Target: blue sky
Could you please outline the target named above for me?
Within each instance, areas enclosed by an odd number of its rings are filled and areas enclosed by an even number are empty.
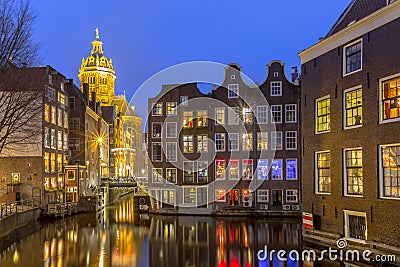
[[[138,87],[151,76],[164,68],[180,63],[197,60],[213,61],[224,63],[237,62],[243,67],[242,71],[256,82],[262,83],[266,75],[266,66],[271,60],[278,59],[286,63],[286,72],[290,73],[291,67],[301,65],[297,53],[317,42],[319,37],[324,36],[351,0],[336,0],[332,1],[310,0],[299,1],[289,0],[274,1],[266,0],[241,1],[237,0],[177,0],[161,1],[149,0],[143,1],[121,0],[112,1],[100,0],[71,0],[67,1],[31,0],[32,4],[38,15],[35,25],[34,38],[42,44],[43,65],[51,65],[69,78],[73,78],[76,84],[80,84],[77,77],[82,58],[89,55],[92,41],[95,36],[95,28],[98,27],[106,56],[112,59],[117,74],[116,91],[120,95],[125,89],[128,99]]]

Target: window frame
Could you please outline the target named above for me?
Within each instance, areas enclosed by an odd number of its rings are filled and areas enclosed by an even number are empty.
[[[319,134],[328,133],[331,131],[331,102],[330,95],[328,95],[315,99],[314,121],[315,133],[315,134]],[[318,117],[319,119],[318,112],[318,102],[326,100],[329,99],[329,114],[325,114],[321,116],[329,116],[329,128],[328,130],[318,131]]]
[[[257,192],[257,202],[260,203],[269,203],[269,189],[258,189]],[[266,200],[262,200],[260,199],[261,197],[264,198],[266,198]],[[267,194],[260,194],[261,192],[265,193]]]
[[[151,135],[153,139],[160,139],[162,136],[162,123],[160,122],[152,122],[152,126],[151,124],[152,129],[151,133],[152,133]],[[154,126],[156,125],[160,125],[160,127],[159,136],[154,136],[154,131],[155,127]]]
[[[368,222],[367,217],[365,212],[360,212],[348,210],[343,210],[344,224],[344,238],[348,240],[354,241],[356,242],[365,244],[368,239]],[[349,229],[349,215],[353,216],[364,217],[365,219],[365,228],[366,226],[365,233],[365,240],[361,239],[359,239],[348,237],[350,236]]]
[[[223,107],[216,107],[215,110],[215,125],[225,125],[225,108]],[[222,115],[223,118],[221,119],[223,120],[221,124],[221,120],[218,119],[218,117]],[[222,113],[217,112],[219,111],[222,111]]]
[[[275,158],[273,159],[272,159],[270,167],[271,179],[273,181],[280,181],[284,180],[284,169],[283,162],[284,162],[282,158]],[[274,178],[273,175],[273,171],[272,169],[275,161],[278,162],[280,162],[281,166],[280,165],[281,169],[280,169],[281,171],[281,178]]]
[[[314,180],[315,186],[314,190],[315,194],[324,195],[330,195],[332,194],[332,176],[331,169],[332,171],[331,164],[331,150],[324,150],[320,151],[315,151],[314,154],[315,160],[314,165],[315,173],[314,177],[316,178]],[[329,192],[327,192],[319,191],[319,187],[318,164],[318,158],[317,154],[328,153],[329,153],[329,164],[330,176],[331,182],[330,180],[331,186],[331,191]]]
[[[389,75],[391,76],[384,77],[378,80],[378,87],[379,107],[379,124],[389,123],[394,122],[400,121],[400,110],[399,112],[399,116],[396,118],[384,119],[383,100],[383,83],[398,77],[400,80],[400,73],[395,73],[397,74]],[[400,99],[400,93],[398,98]]]
[[[192,135],[182,135],[182,140],[183,148],[182,153],[194,153],[194,136]],[[184,140],[187,138],[189,140]],[[191,150],[189,149],[187,148],[191,148]]]
[[[283,140],[283,136],[282,131],[274,131],[272,132],[271,133],[271,150],[274,151],[278,151],[283,149],[283,144],[282,146]],[[277,139],[277,135],[280,134],[280,146],[281,147],[277,148],[277,144],[279,143],[275,142],[273,142]],[[275,140],[273,136],[273,135],[275,134]],[[272,145],[276,144],[275,145],[275,146]]]
[[[286,203],[298,203],[299,201],[299,196],[298,189],[286,189],[285,193],[285,197]],[[288,200],[288,196],[294,197],[295,196],[296,198],[296,200]],[[295,195],[291,194],[293,195],[289,195],[288,192],[295,192]]]
[[[239,98],[239,84],[235,83],[237,84],[228,84],[228,99],[232,99]]]
[[[353,148],[347,148],[343,149],[343,175],[344,181],[343,179],[344,191],[344,195],[347,197],[355,197],[362,198],[364,193],[364,182],[363,165],[361,164],[362,179],[362,183],[363,193],[361,194],[355,194],[349,193],[348,186],[348,180],[347,169],[348,171],[347,162],[346,151],[360,150],[361,152],[361,163],[363,160],[363,152],[362,147],[355,147]],[[351,167],[348,168],[358,168],[353,166]]]
[[[177,148],[178,150],[177,142],[166,142],[166,152],[165,154],[167,163],[168,162],[177,162]],[[168,145],[171,145],[171,143],[174,147],[175,145],[175,154],[173,159],[172,157],[172,161],[169,157],[169,151],[170,149]]]
[[[289,181],[290,181],[294,180],[292,181],[298,180],[299,173],[298,168],[298,164],[299,166],[298,162],[299,162],[297,158],[286,158],[285,161],[285,179]],[[287,165],[288,167],[288,161],[293,161],[293,159],[296,163],[296,174],[295,178],[288,178],[288,170]]]
[[[165,134],[166,138],[177,138],[177,122],[166,122],[165,126],[166,130],[165,128]],[[174,125],[173,128],[175,129],[174,136],[170,136],[168,135],[168,131],[169,125]]]
[[[239,151],[240,144],[239,137],[239,133],[228,133],[228,151]],[[236,143],[237,147],[236,149],[232,149],[231,146],[231,136],[236,136]]]
[[[169,116],[176,116],[177,114],[177,102],[166,102],[166,115]],[[172,110],[175,112],[171,113],[170,114],[169,108],[170,104],[175,104],[175,106]]]
[[[153,102],[152,109],[152,116],[159,117],[159,116],[163,116],[163,102],[155,102],[154,104]],[[161,111],[160,114],[155,112],[157,111]],[[157,106],[160,105],[162,106]]]
[[[274,124],[278,124],[282,123],[282,105],[270,105],[271,115],[270,113],[271,119],[271,123]],[[280,116],[279,115],[280,120],[278,121],[275,120],[274,112],[279,112]],[[276,107],[279,107],[279,111],[276,111],[272,110]]]
[[[208,135],[206,134],[198,134],[197,137],[197,152],[200,153],[204,152],[208,152]],[[200,143],[201,145],[201,150],[200,147]]]
[[[154,183],[159,184],[163,182],[162,174],[163,176],[163,168],[154,168],[153,166],[152,171],[152,180],[151,180],[154,185]],[[157,171],[156,172],[158,173],[161,178],[157,177],[156,181],[154,178],[154,172],[155,170],[162,170],[161,171],[161,173],[160,173]]]
[[[208,161],[197,161],[197,167],[196,165],[197,175],[197,183],[208,183],[209,177],[208,166],[209,168]],[[205,181],[200,181],[199,177],[200,177],[199,173],[203,173],[204,171],[206,172]],[[203,164],[205,163],[206,167],[204,168],[203,169]],[[201,176],[202,178],[205,176]],[[201,167],[202,169],[200,169]]]
[[[358,86],[353,87],[343,90],[343,112],[342,110],[343,116],[343,129],[350,129],[362,127],[363,123],[351,125],[349,127],[347,124],[347,118],[348,120],[347,114],[347,110],[352,110],[361,107],[361,122],[363,118],[362,112],[363,114],[363,101],[362,96],[363,90],[362,85],[358,85]],[[361,90],[361,106],[351,107],[352,108],[347,108],[347,103],[346,94],[357,90]]]
[[[343,77],[362,71],[363,67],[363,39],[361,38],[358,39],[344,46],[343,45],[342,55],[343,53],[342,63],[343,73]],[[360,68],[352,71],[351,72],[347,72],[347,59],[346,50],[347,48],[357,44],[357,43],[361,43],[361,47],[360,52],[361,56],[360,61]]]
[[[285,123],[297,123],[297,104],[285,104]],[[289,113],[287,112],[294,112],[294,119],[293,121],[286,119],[288,118],[287,114]],[[288,110],[288,107],[293,107],[294,105],[294,110]]]
[[[222,152],[226,151],[226,140],[225,140],[226,138],[225,133],[215,133],[215,151],[218,152]],[[223,141],[222,142],[223,147],[222,149],[218,149],[217,145],[217,141]],[[219,139],[217,140],[217,135],[221,135],[222,139]]]
[[[178,173],[177,168],[166,168],[166,174],[165,179],[167,184],[177,184]],[[175,170],[175,182],[170,182],[168,179],[168,170]]]
[[[154,162],[162,162],[163,160],[163,156],[162,143],[160,142],[152,142],[152,151],[151,149],[152,154],[151,161]],[[157,146],[159,145],[161,149],[161,153],[160,160],[155,160],[154,155],[154,148],[157,144]]]
[[[399,193],[399,197],[385,196],[384,179],[385,179],[384,174],[383,164],[382,151],[383,148],[390,147],[399,146],[400,148],[400,143],[396,143],[392,144],[389,144],[379,145],[378,155],[379,163],[378,169],[379,173],[379,198],[382,199],[387,199],[400,201],[400,195]]]
[[[286,131],[285,134],[285,149],[288,150],[297,150],[298,148],[298,136],[297,131]],[[289,148],[288,145],[288,139],[292,139],[294,138],[295,143],[294,141],[295,147],[293,148]],[[290,133],[294,133],[296,135],[293,137],[288,137],[289,132]]]
[[[271,81],[270,84],[270,95],[271,97],[276,96],[282,96],[282,81]],[[278,88],[279,88],[279,92],[277,93],[273,93],[273,91],[277,89]],[[274,84],[276,85],[273,85]]]

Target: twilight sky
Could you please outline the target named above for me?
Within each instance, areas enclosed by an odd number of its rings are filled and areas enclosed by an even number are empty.
[[[92,41],[95,37],[95,28],[98,27],[106,56],[112,59],[117,76],[116,85],[116,93],[121,94],[125,89],[128,100],[137,88],[152,75],[165,68],[176,64],[196,60],[213,61],[223,63],[237,62],[243,67],[242,71],[256,82],[262,83],[266,75],[266,64],[275,59],[279,59],[286,63],[286,72],[288,76],[292,66],[299,66],[300,62],[297,53],[317,42],[319,37],[324,36],[351,0],[305,0],[301,1],[289,0],[274,1],[270,0],[175,0],[163,1],[147,0],[143,1],[129,0],[71,0],[65,1],[43,0],[31,0],[32,4],[38,15],[35,25],[34,38],[42,44],[43,64],[52,66],[79,85],[77,76],[82,58],[89,55]]]

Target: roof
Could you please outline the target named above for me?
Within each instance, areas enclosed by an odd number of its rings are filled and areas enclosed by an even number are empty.
[[[103,119],[109,124],[113,124],[114,119],[116,115],[116,110],[115,106],[101,106],[101,110]]]
[[[387,5],[387,0],[352,0],[350,3],[329,31],[325,38],[329,37],[342,30],[351,24],[371,14]]]

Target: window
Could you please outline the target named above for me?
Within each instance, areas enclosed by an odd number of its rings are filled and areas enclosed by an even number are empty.
[[[362,42],[363,41],[359,40],[355,42],[348,45],[344,47],[344,75],[345,75],[361,70],[362,66]]]
[[[75,96],[70,96],[69,99],[69,109],[71,110],[75,110],[76,106],[75,108]]]
[[[258,124],[264,124],[268,123],[268,106],[257,106],[256,109],[256,116]]]
[[[396,121],[400,119],[400,76],[396,75],[382,81],[380,81],[380,108],[381,112],[380,116],[380,120],[384,122]]]
[[[63,148],[63,142],[62,137],[63,139],[63,132],[61,131],[57,131],[57,148],[58,150],[62,150]]]
[[[262,180],[268,180],[268,160],[260,160],[258,161],[257,170],[257,179]]]
[[[229,151],[238,151],[239,149],[239,137],[238,133],[230,133],[228,134],[229,140]]]
[[[363,195],[363,184],[362,161],[362,149],[344,149],[345,163],[345,180],[346,190],[345,188],[346,195]]]
[[[329,151],[327,152],[316,152],[316,159],[317,163],[316,170],[316,192],[319,193],[331,193],[331,180],[330,159],[330,153]]]
[[[80,118],[78,117],[74,117],[69,120],[69,130],[72,131],[80,131]]]
[[[226,191],[223,189],[217,189],[215,193],[216,195],[216,202],[226,202]]]
[[[175,102],[167,102],[166,104],[167,112],[167,116],[176,115],[177,113],[176,109],[177,103]]]
[[[380,147],[381,153],[380,158],[381,162],[380,166],[380,173],[381,195],[382,197],[395,198],[400,199],[400,143],[395,145],[385,145]]]
[[[207,127],[207,111],[197,111],[197,127]]]
[[[46,122],[50,122],[50,115],[51,117],[50,106],[47,104],[45,104],[44,111],[44,118]]]
[[[206,161],[198,161],[197,164],[197,179],[199,183],[206,183],[208,180],[208,162]]]
[[[263,190],[259,189],[261,190],[257,190],[257,202],[263,203],[267,203],[269,202],[268,195],[268,190]]]
[[[50,171],[53,172],[55,172],[56,168],[55,170],[56,162],[56,157],[55,153],[51,153],[50,156],[50,169],[51,167]]]
[[[268,132],[257,132],[257,149],[260,150],[267,150],[268,148]]]
[[[298,190],[286,190],[286,202],[291,203],[297,203],[298,201]]]
[[[330,99],[328,95],[327,97],[321,98],[316,100],[316,133],[321,133],[330,131]]]
[[[235,80],[236,79],[236,75],[231,75],[231,80]]]
[[[239,85],[237,84],[228,84],[228,98],[238,98],[239,90]]]
[[[44,146],[46,147],[50,147],[50,131],[48,127],[45,127],[44,130]]]
[[[162,130],[162,124],[159,122],[153,122],[152,125],[152,137],[155,138],[161,138]]]
[[[197,138],[197,149],[198,147],[197,151],[200,152],[207,152],[208,150],[208,136],[206,135],[198,135]]]
[[[225,124],[225,109],[223,108],[216,108],[215,110],[215,114],[216,124],[223,125]]]
[[[197,187],[197,205],[200,209],[201,207],[205,208],[207,207],[208,199],[208,188],[206,187]]]
[[[344,210],[345,230],[345,237],[347,238],[359,240],[367,240],[367,226],[366,213],[352,211]]]
[[[64,111],[64,128],[68,128],[68,124],[69,126],[68,121],[68,112]]]
[[[293,180],[297,179],[297,159],[286,159],[286,179],[289,180]]]
[[[63,134],[63,148],[64,150],[68,150],[68,135],[65,131]]]
[[[225,151],[225,133],[219,133],[215,134],[215,139],[216,151]]]
[[[191,135],[184,135],[183,138],[183,153],[193,153],[193,136]]]
[[[252,151],[253,145],[253,140],[252,142],[253,137],[252,133],[245,133],[247,134],[243,134],[242,150],[248,150]]]
[[[217,180],[221,180],[225,179],[225,160],[221,159],[217,159],[215,162],[216,166],[216,178]]]
[[[188,105],[188,96],[182,96],[181,95],[180,100],[181,105],[186,106]]]
[[[297,148],[297,131],[286,131],[286,149],[289,150],[296,150]]]
[[[194,162],[183,162],[183,172],[184,176],[183,177],[183,183],[194,183]]]
[[[56,108],[55,106],[51,106],[51,123],[56,124]]]
[[[152,161],[156,161],[157,162],[162,161],[162,148],[161,143],[152,143]]]
[[[271,96],[282,96],[282,82],[280,81],[275,81],[270,83],[270,88]]]
[[[74,151],[80,151],[80,139],[78,138],[70,138],[69,143],[69,150]]]
[[[239,178],[239,161],[236,159],[232,159],[230,160],[229,161],[229,167],[228,165],[229,171],[229,179],[232,180],[238,180]]]
[[[274,72],[274,77],[278,77],[279,75],[279,73],[278,72]]]
[[[56,142],[57,144],[56,133],[55,129],[51,129],[51,148],[55,148],[54,149],[57,147]]]
[[[167,122],[166,125],[166,137],[169,138],[176,138],[177,136],[177,123],[175,122]]]
[[[153,107],[153,108],[152,112],[153,116],[162,116],[163,114],[163,103],[155,103]]]
[[[65,95],[59,92],[58,95],[58,100],[62,107],[65,107],[66,105],[66,99]]]
[[[237,107],[229,107],[228,110],[228,125],[238,125],[239,123],[239,115],[238,117],[239,112],[239,108]]]
[[[242,109],[242,117],[243,123],[248,124],[254,123],[253,122],[253,114],[251,109],[246,107]]]
[[[45,172],[49,172],[50,170],[50,165],[49,163],[50,157],[48,152],[45,152],[44,159],[44,166]]]
[[[281,123],[282,121],[282,106],[280,105],[271,105],[271,122],[274,123]]]
[[[173,207],[175,204],[175,190],[162,190],[162,203],[163,207]],[[170,237],[172,236],[170,231]],[[171,227],[169,230],[171,231]]]
[[[183,192],[184,190],[184,204],[196,204],[196,188],[194,187],[184,187]]]
[[[283,179],[282,164],[282,159],[274,159],[273,161],[272,159],[271,170],[271,175],[272,173],[271,179],[274,180],[281,180]]]
[[[55,101],[56,99],[56,93],[54,89],[49,87],[47,89],[47,96],[50,101]]]
[[[296,123],[297,121],[297,105],[295,104],[286,104],[285,107],[285,122],[288,123]]]
[[[163,170],[162,168],[153,168],[152,175],[152,182],[155,183],[162,183],[162,178],[163,180],[162,176]]]
[[[175,168],[167,168],[166,171],[166,179],[168,183],[174,183],[174,185],[177,181],[177,169]]]
[[[282,132],[271,132],[271,149],[274,150],[282,150]]]
[[[63,163],[62,156],[63,155],[59,154],[57,156],[57,164],[58,172],[62,172],[63,170]]]
[[[253,177],[253,161],[250,159],[246,159],[242,160],[242,178],[245,180],[251,180]]]
[[[191,111],[184,111],[183,116],[183,127],[186,128],[193,128],[193,112]]]
[[[344,109],[345,107],[344,114],[345,118],[344,120],[345,128],[356,126],[361,126],[362,122],[362,91],[361,87],[356,89],[349,89],[344,91]]]
[[[175,142],[167,142],[166,145],[166,160],[169,162],[176,162],[177,160],[177,143]]]

